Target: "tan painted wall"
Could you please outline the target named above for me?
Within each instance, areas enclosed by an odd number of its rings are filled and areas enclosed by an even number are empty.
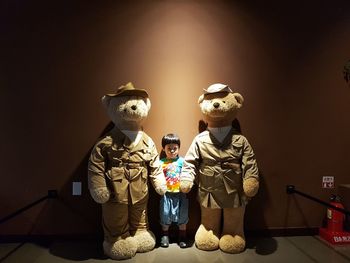
[[[215,1],[142,1],[129,3],[117,1],[86,3],[13,2],[8,1],[0,8],[1,30],[0,118],[2,143],[1,150],[0,218],[46,194],[48,189],[58,189],[61,199],[48,201],[0,226],[0,234],[69,234],[92,233],[99,231],[100,210],[87,193],[86,178],[87,159],[91,148],[109,122],[100,101],[100,96],[131,80],[137,87],[147,89],[151,95],[152,109],[144,128],[160,148],[160,138],[167,132],[177,132],[182,140],[181,154],[184,155],[197,131],[198,121],[201,117],[196,101],[203,89],[215,82],[225,82],[245,97],[245,104],[239,116],[243,131],[255,150],[263,180],[261,191],[248,207],[246,219],[248,229],[319,226],[324,215],[325,208],[299,197],[289,198],[284,191],[287,184],[294,184],[301,190],[325,200],[337,189],[326,190],[321,188],[322,175],[335,175],[336,184],[349,183],[350,139],[350,90],[342,77],[342,67],[350,56],[350,7],[347,1],[338,1],[326,4],[302,3],[281,4],[277,1],[261,4]],[[72,181],[83,181],[83,197],[71,196]],[[192,193],[191,227],[195,228],[199,218],[195,198]],[[157,207],[152,205],[150,211],[152,226],[157,226]],[[152,204],[157,204],[157,198],[152,194]]]

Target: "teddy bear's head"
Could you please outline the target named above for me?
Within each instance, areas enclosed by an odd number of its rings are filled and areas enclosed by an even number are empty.
[[[204,92],[199,98],[198,102],[205,121],[209,127],[222,127],[231,125],[232,121],[236,118],[238,110],[242,107],[244,99],[239,93],[234,93],[227,85],[218,83],[210,86]]]
[[[102,97],[102,102],[106,109],[109,116],[112,121],[119,129],[126,130],[140,130],[143,122],[147,117],[151,107],[151,103],[148,95],[146,91],[141,89],[135,89],[132,83],[125,84],[127,85],[119,87],[115,93],[106,95]]]

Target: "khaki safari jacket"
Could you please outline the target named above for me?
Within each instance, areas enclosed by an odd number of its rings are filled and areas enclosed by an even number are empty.
[[[208,208],[226,208],[239,207],[248,203],[248,198],[243,191],[243,180],[252,177],[259,179],[258,169],[253,150],[248,141],[244,136],[232,129],[221,143],[207,130],[196,136],[191,145],[186,155],[180,181],[195,181],[198,185],[198,198],[201,205]]]
[[[130,139],[115,126],[111,131],[106,134],[102,139],[97,142],[93,149],[89,160],[88,169],[88,173],[89,189],[97,189],[103,187],[107,187],[111,193],[110,201],[126,204],[134,204],[143,199],[148,195],[148,177],[150,178],[153,185],[156,188],[166,184],[162,170],[159,164],[159,157],[154,143],[150,137],[144,132],[140,140],[137,145],[132,145]]]

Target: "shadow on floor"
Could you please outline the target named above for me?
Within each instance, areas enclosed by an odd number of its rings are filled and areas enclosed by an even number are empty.
[[[4,261],[18,250],[25,244],[24,242],[19,244],[18,244],[8,252],[4,255],[0,257],[0,262],[3,262]]]
[[[76,261],[82,261],[90,259],[107,259],[103,252],[102,243],[98,241],[94,242],[78,242],[74,241],[74,242],[67,241],[65,242],[59,242],[48,245],[48,247],[50,254],[63,258]],[[266,255],[273,254],[277,249],[277,241],[273,238],[265,237],[267,238],[247,238],[247,244],[246,249],[250,249],[255,250],[256,254],[261,255]],[[189,247],[196,246],[193,244],[193,240],[190,241]],[[159,243],[157,241],[156,249],[160,248],[159,247]],[[176,243],[176,240],[171,240],[171,243]]]
[[[278,245],[277,240],[272,237],[259,238],[255,238],[252,237],[248,238],[247,239],[246,249],[251,249],[255,250],[256,254],[261,255],[266,255],[273,254],[277,249]]]
[[[82,261],[90,259],[107,259],[103,252],[102,243],[100,242],[70,242],[62,242],[54,243],[50,245],[49,250],[50,254],[63,258],[76,261]]]

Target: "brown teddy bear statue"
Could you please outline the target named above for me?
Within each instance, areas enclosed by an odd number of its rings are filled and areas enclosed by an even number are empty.
[[[149,229],[147,214],[148,190],[148,180],[149,178],[158,193],[162,195],[166,192],[166,184],[162,169],[160,168],[158,154],[154,142],[142,129],[142,123],[148,115],[151,105],[149,97],[146,91],[141,89],[136,89],[129,82],[127,85],[119,87],[115,93],[106,95],[101,99],[115,127],[102,137],[93,148],[88,165],[88,176],[89,188],[92,198],[98,203],[102,204],[102,224],[104,232],[104,240],[103,245],[104,253],[111,258],[119,260],[133,257],[138,252],[144,252],[152,250],[155,245],[155,236]]]
[[[244,220],[245,206],[250,198],[257,194],[259,186],[258,168],[252,148],[246,138],[232,127],[232,123],[243,103],[243,98],[239,93],[235,93],[225,84],[214,84],[209,86],[199,98],[199,103],[204,120],[208,124],[207,129],[195,137],[185,157],[184,165],[181,176],[181,190],[185,193],[189,192],[194,182],[198,183],[198,198],[201,209],[201,223],[195,235],[195,245],[202,250],[214,250],[219,248],[223,251],[229,253],[239,253],[245,249],[245,239],[243,226]]]

